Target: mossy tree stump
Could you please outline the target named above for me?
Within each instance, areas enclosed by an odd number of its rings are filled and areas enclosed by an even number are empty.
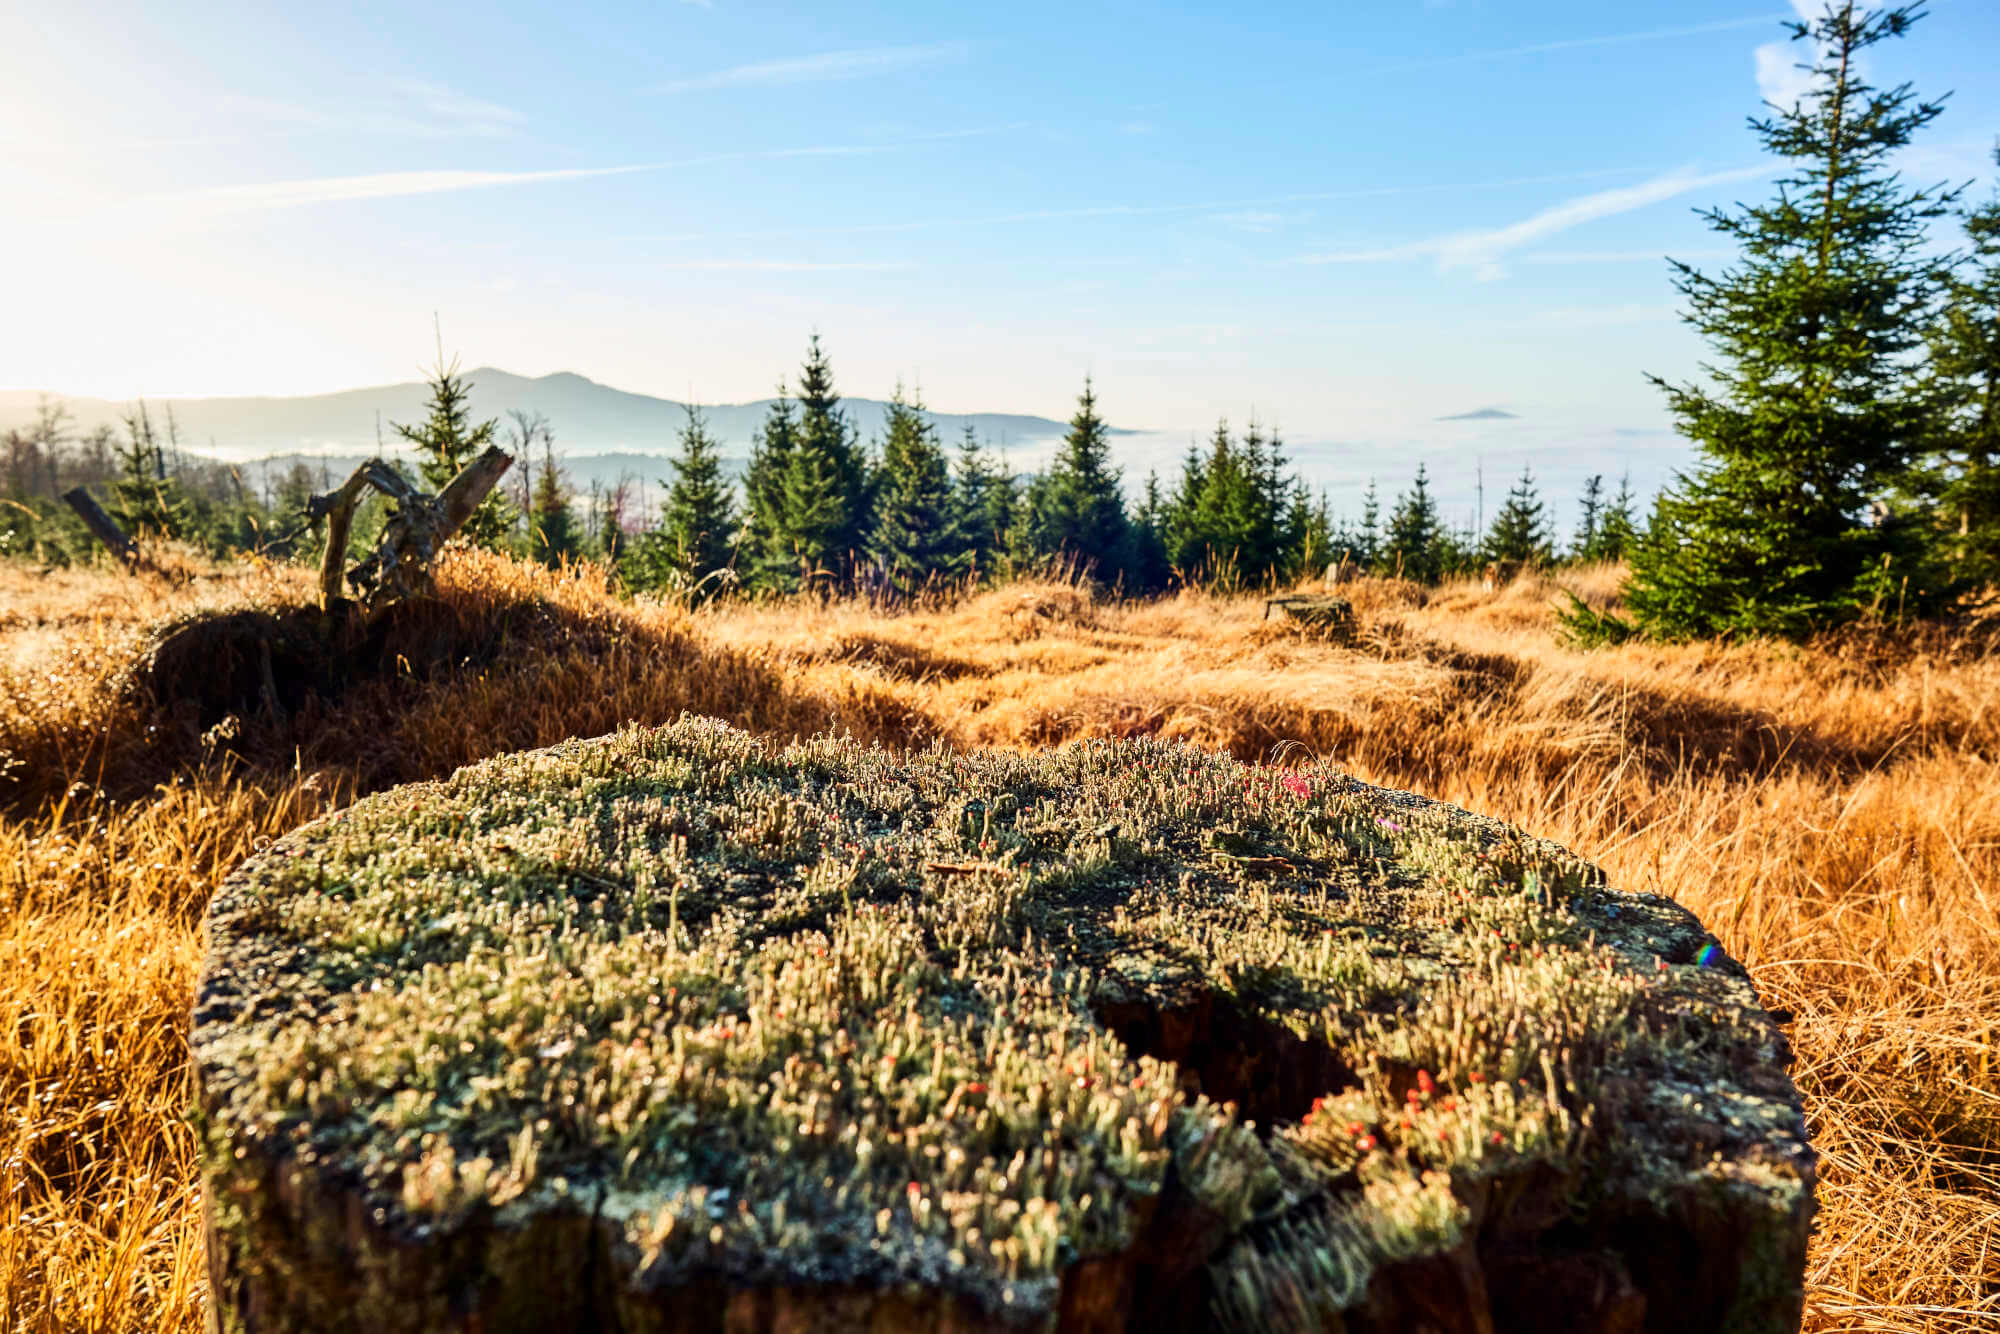
[[[1744,976],[1688,913],[1661,899],[1613,894],[1588,864],[1499,824],[1318,768],[1281,773],[1158,742],[1081,745],[1042,755],[881,752],[826,738],[778,750],[710,720],[682,722],[490,761],[371,798],[289,836],[232,874],[214,900],[194,1030],[214,1324],[226,1331],[869,1330],[1794,1331],[1814,1171],[1782,1038]]]

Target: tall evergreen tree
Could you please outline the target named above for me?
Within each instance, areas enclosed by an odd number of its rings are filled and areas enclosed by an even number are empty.
[[[531,502],[529,547],[532,558],[549,568],[556,568],[566,560],[574,560],[582,551],[582,538],[573,508],[573,497],[563,469],[557,464],[553,451],[553,433],[543,432],[543,455]]]
[[[1480,544],[1480,556],[1489,561],[1518,564],[1542,564],[1551,560],[1553,553],[1552,534],[1530,470],[1525,467],[1522,476],[1510,491]]]
[[[1242,443],[1244,486],[1240,564],[1246,579],[1260,584],[1279,577],[1285,558],[1283,526],[1287,499],[1282,442],[1276,430],[1267,436],[1253,414],[1247,425]]]
[[[902,595],[911,594],[933,579],[955,579],[969,564],[960,548],[948,467],[934,427],[918,400],[906,399],[900,384],[888,406],[879,475],[875,487],[875,524],[868,550]]]
[[[1226,587],[1236,587],[1256,575],[1249,563],[1256,557],[1252,546],[1257,498],[1254,463],[1233,441],[1226,421],[1220,421],[1201,469],[1202,487],[1192,508],[1194,545],[1187,568],[1191,577]]]
[[[1164,501],[1162,520],[1162,539],[1170,566],[1184,579],[1199,577],[1197,566],[1205,562],[1206,547],[1199,518],[1199,509],[1206,486],[1206,464],[1198,445],[1191,438],[1178,481]]]
[[[1410,490],[1400,495],[1390,518],[1384,540],[1381,563],[1385,571],[1422,583],[1434,583],[1442,576],[1445,565],[1444,541],[1446,534],[1434,499],[1429,491],[1426,467],[1420,463]]]
[[[851,569],[851,548],[843,545],[844,535],[851,530],[839,468],[816,440],[800,438],[788,452],[779,482],[779,506],[776,521],[780,550],[788,551],[794,566],[788,586],[826,595],[845,585]]]
[[[816,333],[810,339],[807,357],[801,369],[798,396],[799,416],[796,435],[799,448],[820,454],[835,492],[828,511],[837,510],[843,517],[828,538],[820,559],[845,575],[855,557],[864,551],[873,528],[871,480],[865,454],[852,423],[841,410],[832,370]],[[802,465],[805,471],[815,471],[819,465]],[[801,535],[792,534],[794,545]]]
[[[142,399],[123,419],[126,430],[126,441],[116,449],[121,476],[111,484],[113,515],[131,536],[182,537],[192,521],[187,497],[166,466],[170,439],[162,437]],[[177,434],[169,408],[167,437]]]
[[[1046,525],[1047,516],[1052,512],[1053,481],[1047,472],[1037,472],[1026,477],[1021,484],[1013,523],[1009,531],[1007,557],[1010,569],[1016,572],[1038,571],[1046,567],[1059,550],[1052,543]]]
[[[983,579],[995,574],[1005,547],[1006,533],[1011,521],[1012,483],[978,439],[971,424],[967,422],[953,462],[952,481],[952,504],[955,545],[966,561],[968,569]]]
[[[1293,479],[1282,528],[1282,560],[1272,573],[1280,582],[1318,575],[1337,553],[1332,516],[1324,493],[1315,499],[1302,479]]]
[[[1676,262],[1677,288],[1690,304],[1687,319],[1719,351],[1723,364],[1704,366],[1717,388],[1652,381],[1666,393],[1682,434],[1697,443],[1702,461],[1660,499],[1648,538],[1637,547],[1626,598],[1641,629],[1666,639],[1729,633],[1795,636],[1854,615],[1882,591],[1883,557],[1895,551],[1895,525],[1864,525],[1867,508],[1904,472],[1936,411],[1907,365],[1938,298],[1936,264],[1923,254],[1926,222],[1946,209],[1951,192],[1903,189],[1888,160],[1943,108],[1913,100],[1908,83],[1882,93],[1862,79],[1855,58],[1878,42],[1905,33],[1918,14],[1906,6],[1870,13],[1854,0],[1831,0],[1821,18],[1789,26],[1815,49],[1810,96],[1751,125],[1767,150],[1796,164],[1771,204],[1703,214],[1711,227],[1743,246],[1740,264],[1715,279]]]
[[[744,480],[745,511],[740,574],[756,589],[783,592],[797,588],[798,559],[783,529],[785,504],[785,478],[797,439],[797,424],[792,404],[781,381],[776,397],[754,437]]]
[[[1604,513],[1603,478],[1601,474],[1593,474],[1585,479],[1580,505],[1580,520],[1571,544],[1571,559],[1581,561],[1594,559],[1588,554],[1596,548],[1598,530]]]
[[[1071,556],[1095,577],[1110,582],[1121,576],[1128,553],[1128,522],[1121,493],[1119,470],[1110,464],[1107,426],[1097,414],[1094,390],[1087,378],[1066,436],[1039,492],[1030,488],[1034,507],[1031,522],[1037,556]]]
[[[1383,542],[1380,520],[1380,505],[1376,479],[1371,476],[1364,497],[1362,516],[1358,532],[1358,549],[1355,554],[1356,563],[1364,570],[1374,570],[1380,566]]]
[[[1628,472],[1622,477],[1618,493],[1600,508],[1588,542],[1579,546],[1575,553],[1576,559],[1588,562],[1615,562],[1626,559],[1636,543],[1637,537],[1636,502],[1631,490],[1630,477]]]
[[[1970,244],[1966,270],[1952,281],[1948,300],[1931,338],[1932,366],[1946,395],[1947,413],[1925,472],[1943,531],[1942,554],[1952,578],[1964,584],[2000,587],[2000,196],[1962,217]]]
[[[420,452],[419,472],[432,493],[440,492],[464,466],[492,444],[498,419],[473,423],[469,400],[473,385],[460,374],[456,360],[448,364],[441,360],[428,378],[431,393],[426,420],[410,426],[391,422],[392,429]],[[502,488],[496,487],[460,530],[471,542],[494,549],[503,549],[514,526],[514,515]]]
[[[1161,489],[1157,472],[1149,472],[1143,488],[1140,506],[1133,517],[1130,574],[1133,590],[1144,593],[1157,592],[1166,588],[1173,576],[1167,548],[1168,502]]]
[[[678,439],[679,450],[671,461],[673,476],[656,533],[674,578],[703,602],[724,590],[716,572],[730,568],[736,553],[732,543],[736,507],[727,481],[722,475],[718,443],[708,434],[702,414],[690,405]]]

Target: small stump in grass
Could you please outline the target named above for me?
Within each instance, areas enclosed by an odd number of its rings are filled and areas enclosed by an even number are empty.
[[[1744,976],[1689,913],[1662,899],[1613,893],[1585,862],[1500,824],[1321,769],[1275,771],[1156,741],[1080,745],[1045,754],[893,754],[827,738],[777,749],[711,720],[689,720],[494,760],[373,797],[289,836],[233,873],[214,900],[193,1031],[214,1324],[225,1331],[868,1330],[1792,1331],[1798,1326],[1814,1167],[1782,1037]]]
[[[1284,595],[1266,599],[1264,618],[1267,622],[1275,616],[1279,622],[1293,626],[1302,631],[1345,643],[1353,638],[1357,624],[1351,603],[1344,598],[1315,595]]]

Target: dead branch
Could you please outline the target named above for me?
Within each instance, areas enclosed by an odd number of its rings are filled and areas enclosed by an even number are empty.
[[[78,516],[93,535],[118,557],[129,569],[138,567],[142,559],[138,546],[101,507],[83,486],[79,486],[62,495],[62,499]]]
[[[322,605],[329,609],[342,597],[343,571],[353,515],[366,487],[374,488],[396,504],[372,553],[345,571],[345,583],[361,592],[372,606],[427,593],[431,590],[431,565],[439,548],[465,523],[512,463],[510,455],[492,446],[462,468],[436,497],[417,489],[379,457],[362,463],[338,490],[309,499],[306,513],[312,518],[326,517],[329,521],[327,545],[322,564],[320,583]]]

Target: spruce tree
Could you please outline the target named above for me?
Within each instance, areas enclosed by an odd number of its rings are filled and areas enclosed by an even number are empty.
[[[1946,395],[1947,410],[1925,474],[1942,531],[1941,552],[1951,579],[1963,585],[2000,587],[2000,196],[1964,215],[1963,222],[1970,244],[1965,271],[1953,279],[1945,308],[1931,338],[1932,366]]]
[[[1286,497],[1281,439],[1275,430],[1267,437],[1253,414],[1247,425],[1242,443],[1244,490],[1241,503],[1241,551],[1239,562],[1246,581],[1263,585],[1277,578],[1284,561],[1283,537]]]
[[[448,364],[441,359],[427,381],[431,392],[427,419],[413,426],[391,422],[392,429],[420,452],[420,475],[430,491],[439,493],[466,465],[492,444],[499,420],[472,421],[469,398],[473,385],[460,374],[456,360]],[[514,526],[514,515],[502,488],[496,486],[459,531],[476,544],[497,550],[503,549]]]
[[[1552,534],[1530,470],[1525,467],[1522,476],[1510,491],[1479,546],[1479,555],[1488,561],[1517,565],[1545,564],[1552,559]]]
[[[829,537],[820,557],[844,577],[856,556],[864,550],[873,527],[871,480],[865,454],[852,424],[840,409],[832,369],[815,333],[810,339],[808,353],[800,372],[797,435],[799,446],[822,456],[834,492],[829,511],[836,510],[843,516]],[[801,534],[789,534],[792,546],[798,544]],[[818,465],[805,465],[805,472],[813,471]]]
[[[1621,477],[1620,490],[1603,511],[1597,525],[1594,542],[1585,559],[1593,561],[1614,562],[1626,560],[1636,545],[1638,534],[1635,499],[1631,490],[1629,472]]]
[[[1302,479],[1293,479],[1282,526],[1282,559],[1274,571],[1274,578],[1281,582],[1319,575],[1337,553],[1335,533],[1329,505],[1323,492],[1316,500]]]
[[[188,500],[177,479],[169,475],[167,461],[168,439],[162,439],[143,400],[123,417],[127,439],[116,450],[121,476],[111,484],[112,500],[111,513],[131,537],[182,537],[192,521]],[[168,437],[178,436],[169,408]]]
[[[1027,477],[1021,488],[1014,523],[1010,531],[1008,554],[1010,567],[1017,572],[1045,570],[1060,553],[1059,545],[1052,534],[1051,519],[1055,511],[1053,500],[1053,481],[1047,472],[1038,472]]]
[[[1173,490],[1165,501],[1162,519],[1162,537],[1169,564],[1183,579],[1196,577],[1197,566],[1203,561],[1206,545],[1203,539],[1198,515],[1202,497],[1206,487],[1206,464],[1197,444],[1191,439],[1183,461],[1181,474]]]
[[[1380,561],[1385,572],[1422,583],[1435,583],[1442,575],[1444,568],[1443,543],[1446,535],[1435,502],[1429,491],[1426,467],[1420,462],[1411,490],[1399,496],[1389,521]]]
[[[1790,25],[1795,40],[1811,40],[1816,52],[1810,96],[1751,125],[1767,150],[1796,164],[1769,204],[1703,214],[1712,228],[1742,245],[1742,259],[1718,278],[1675,262],[1676,286],[1690,306],[1686,318],[1720,353],[1719,364],[1705,365],[1715,389],[1650,379],[1665,392],[1682,434],[1697,444],[1702,460],[1660,498],[1648,537],[1636,548],[1626,598],[1641,629],[1667,639],[1719,634],[1798,636],[1855,615],[1902,575],[1881,562],[1894,551],[1894,525],[1865,526],[1863,516],[1907,468],[1936,411],[1907,366],[1938,297],[1936,265],[1923,254],[1926,221],[1944,211],[1951,193],[1903,189],[1888,160],[1941,111],[1941,104],[1915,102],[1907,84],[1882,93],[1862,79],[1855,60],[1865,49],[1907,30],[1918,14],[1906,6],[1869,14],[1854,0],[1833,0],[1818,20]]]
[[[1586,478],[1580,503],[1581,517],[1571,545],[1571,560],[1586,561],[1594,559],[1591,554],[1597,545],[1598,533],[1604,510],[1602,474],[1593,474]]]
[[[792,563],[790,579],[780,586],[829,595],[845,585],[851,569],[850,548],[841,545],[850,527],[839,467],[816,440],[800,438],[788,452],[779,481],[779,506],[776,518],[777,544],[773,549],[788,554]]]
[[[755,435],[744,480],[745,512],[741,574],[754,589],[783,592],[797,588],[798,559],[783,529],[785,505],[785,477],[797,439],[797,426],[792,404],[781,381],[776,398]]]
[[[996,463],[980,443],[971,424],[967,422],[952,465],[952,517],[954,544],[968,571],[982,579],[993,575],[1004,541],[1008,506],[999,507],[996,524],[996,492],[1006,484]]]
[[[582,543],[572,504],[572,494],[563,470],[554,459],[552,433],[543,433],[543,457],[533,493],[529,518],[529,549],[532,558],[549,568],[558,568],[565,560],[573,560],[581,553]]]
[[[727,480],[722,476],[718,443],[709,435],[700,411],[689,405],[678,439],[679,450],[670,462],[673,474],[657,533],[674,578],[698,601],[705,601],[724,590],[716,572],[730,569],[735,553],[732,541],[736,510]]]
[[[1474,573],[1483,562],[1483,547],[1474,516],[1468,513],[1464,526],[1455,528],[1447,524],[1441,530],[1437,545],[1439,578]]]
[[[1187,569],[1190,575],[1212,586],[1235,588],[1254,575],[1247,562],[1254,557],[1251,544],[1256,505],[1255,478],[1250,463],[1232,439],[1226,421],[1220,421],[1211,440],[1210,451],[1202,467],[1202,487],[1193,510],[1193,550]]]
[[[888,407],[879,473],[875,488],[875,523],[868,550],[901,595],[910,595],[934,579],[955,580],[968,566],[959,547],[952,490],[945,456],[919,400],[906,399],[900,384]]]
[[[996,462],[985,497],[985,531],[991,535],[991,558],[996,578],[1011,577],[1016,567],[1014,556],[1020,533],[1024,530],[1022,489],[1019,480],[1009,466],[1004,452]]]
[[[1377,570],[1380,564],[1383,542],[1380,524],[1380,506],[1376,479],[1371,476],[1364,497],[1362,516],[1358,534],[1358,549],[1355,554],[1356,563],[1364,570]]]
[[[1149,472],[1142,491],[1141,503],[1133,518],[1130,569],[1131,584],[1135,592],[1153,593],[1166,589],[1172,574],[1167,545],[1168,502],[1162,493],[1157,472]]]
[[[1037,554],[1044,557],[1068,556],[1078,561],[1086,572],[1108,583],[1122,575],[1128,551],[1128,522],[1121,493],[1119,472],[1109,461],[1108,426],[1097,416],[1094,389],[1087,378],[1066,436],[1036,500],[1033,524]]]

